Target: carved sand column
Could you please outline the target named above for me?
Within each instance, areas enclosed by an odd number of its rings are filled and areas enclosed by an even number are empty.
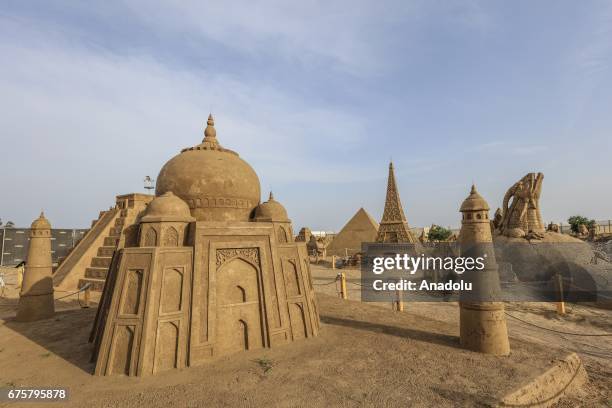
[[[462,214],[462,225],[460,236],[461,256],[475,258],[484,257],[484,270],[466,271],[461,278],[473,284],[472,291],[462,292],[460,298],[460,340],[463,347],[473,351],[497,355],[507,355],[510,351],[503,303],[499,301],[501,292],[499,278],[488,215],[489,207],[486,201],[476,190],[473,185],[471,193],[463,203],[460,210]]]
[[[35,321],[49,318],[54,315],[54,304],[52,276],[51,237],[51,227],[49,221],[45,218],[42,212],[39,217],[32,223],[30,233],[30,241],[27,259],[23,281],[21,289],[16,320],[24,322]]]

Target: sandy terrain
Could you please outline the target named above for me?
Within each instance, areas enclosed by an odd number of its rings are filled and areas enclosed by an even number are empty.
[[[561,407],[586,406],[612,406],[612,336],[578,336],[556,333],[532,326],[508,316],[507,321],[511,338],[530,342],[563,350],[576,352],[582,359],[590,379],[586,395],[579,400],[568,398],[557,405]],[[565,332],[585,334],[593,334],[612,333],[612,310],[601,309],[583,305],[567,304],[567,315],[561,316],[556,313],[556,303],[508,302],[505,307],[508,313],[521,319],[539,326]],[[329,284],[338,272],[342,271],[346,274],[349,299],[360,300],[360,271],[356,269],[331,270],[329,263],[321,262],[320,266],[312,264],[313,281],[318,292],[337,295],[337,284]],[[439,302],[405,302],[405,313],[437,320],[457,325],[459,317],[458,305],[454,302],[449,303]],[[381,303],[369,303],[376,306],[390,309],[392,305]]]
[[[333,284],[326,284],[335,273],[329,269],[314,267],[313,272],[317,286],[322,324],[321,336],[276,349],[256,350],[216,360],[204,366],[163,373],[155,377],[137,378],[91,376],[93,366],[89,361],[92,346],[86,342],[96,309],[80,309],[77,302],[57,301],[59,311],[55,318],[34,325],[13,322],[16,300],[12,291],[10,299],[0,299],[0,375],[0,386],[61,386],[69,388],[71,394],[68,406],[82,407],[243,406],[391,406],[487,406],[528,381],[566,353],[563,349],[579,351],[592,381],[582,394],[561,400],[557,406],[605,406],[610,399],[611,353],[610,337],[568,338],[509,320],[512,354],[508,358],[487,356],[463,350],[458,347],[458,313],[456,304],[438,303],[409,303],[403,313],[388,311],[388,305],[376,305],[337,299]],[[529,304],[509,307],[513,314],[540,324],[573,332],[598,333],[611,330],[610,312],[576,306],[563,318],[556,317],[549,305]],[[358,287],[349,283],[351,298],[359,300]]]

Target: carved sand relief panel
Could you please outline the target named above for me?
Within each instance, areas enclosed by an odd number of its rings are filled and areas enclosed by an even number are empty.
[[[154,357],[152,363],[152,368],[146,368],[155,372],[176,368],[181,368],[185,366],[188,353],[187,327],[189,323],[189,309],[191,266],[192,252],[178,249],[165,249],[160,253],[159,264],[162,268],[158,284],[160,285],[157,310],[153,309],[152,313],[157,313],[157,326],[155,330]]]
[[[302,294],[299,282],[300,281],[298,272],[297,267],[294,260],[288,260],[285,264],[284,270],[287,296],[288,298],[292,297],[301,296]]]
[[[160,321],[158,325],[155,358],[153,372],[158,372],[174,368],[178,368],[179,340],[179,333],[180,321]]]
[[[310,314],[311,325],[313,332],[319,329],[320,325],[318,311],[314,289],[312,282],[311,272],[308,261],[306,259],[302,259],[303,271],[304,280],[308,282],[307,301],[310,307]]]
[[[289,242],[289,241],[286,230],[281,226],[279,226],[277,230],[278,232],[277,234],[279,243],[285,243]]]
[[[305,260],[303,260],[303,266],[305,273],[305,279],[306,277],[308,287],[310,291],[314,291],[313,285],[312,283],[312,279],[309,266],[307,261]]]
[[[223,355],[245,350],[262,348],[264,344],[262,314],[263,305],[259,280],[259,252],[257,248],[243,248],[239,249],[220,249],[216,251],[217,270],[216,277],[216,316],[215,355]]]
[[[309,310],[309,312],[311,327],[315,335],[319,327],[318,309],[317,307],[315,293],[312,281],[311,271],[307,260],[301,257],[302,261],[302,270],[304,278],[307,283],[304,284],[309,288],[305,291],[307,292],[306,300]]]
[[[205,197],[201,196],[196,198],[187,198],[186,201],[190,209],[203,208],[234,208],[238,209],[253,208],[253,204],[250,200],[237,198],[223,197]]]
[[[307,337],[306,321],[303,306],[301,303],[291,303],[289,307],[289,311],[292,328],[292,335],[294,340],[302,339]]]
[[[306,318],[303,305],[306,300],[303,292],[303,288],[300,284],[300,273],[296,259],[285,259],[283,262],[283,272],[286,290],[288,310],[291,329],[293,339],[299,339],[307,336]]]
[[[153,227],[149,227],[146,232],[145,235],[144,246],[156,246],[157,244],[157,233]]]
[[[163,271],[163,277],[161,298],[160,305],[160,315],[179,312],[182,310],[183,282],[183,271],[176,268],[168,268]]]
[[[282,273],[282,268],[276,268],[273,257],[271,255],[267,257],[268,260],[267,265],[263,265],[270,271],[267,275],[269,281],[267,285],[271,288],[268,292],[271,303],[272,303],[269,312],[270,314],[268,320],[269,327],[276,329],[282,327],[280,298],[282,298],[282,294],[284,289],[283,284],[283,279],[278,279],[277,273]],[[278,287],[280,283],[281,287]]]
[[[110,374],[130,375],[132,350],[134,343],[136,329],[134,325],[118,325],[115,327],[114,340],[111,351],[112,360],[110,366]]]
[[[194,269],[194,298],[193,300],[198,302],[198,306],[192,311],[198,315],[194,315],[197,320],[197,329],[193,332],[196,337],[194,343],[203,344],[210,342],[210,310],[209,306],[214,300],[211,296],[211,278],[214,274],[211,269],[212,258],[216,257],[210,250],[210,242],[207,238],[198,248],[196,251]]]
[[[141,269],[128,269],[126,272],[124,284],[124,291],[121,298],[120,311],[120,317],[129,317],[129,315],[139,315],[144,275],[144,271]]]
[[[142,322],[146,300],[146,287],[148,276],[148,269],[152,259],[152,253],[139,253],[128,256],[122,256],[119,266],[120,270],[117,282],[116,292],[120,295],[113,299],[110,308],[110,312],[107,318],[107,325],[112,325],[112,332],[103,338],[99,350],[108,350],[108,353],[101,351],[106,356],[96,369],[96,373],[113,374],[137,375],[139,364],[138,357],[140,346],[139,342],[142,328]]]
[[[176,228],[170,226],[169,225],[164,232],[163,242],[163,246],[166,247],[175,247],[179,246],[179,234]]]

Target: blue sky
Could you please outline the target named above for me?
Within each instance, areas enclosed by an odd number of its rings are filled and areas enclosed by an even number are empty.
[[[499,206],[507,188],[530,170],[546,174],[541,202],[544,220],[560,221],[577,212],[596,219],[612,219],[612,1],[342,1],[152,2],[3,1],[0,5],[0,131],[2,154],[0,217],[25,227],[43,207],[55,227],[83,227],[114,202],[114,195],[141,191],[144,175],[156,176],[163,163],[184,148],[199,143],[209,110],[215,115],[218,138],[223,145],[239,152],[259,173],[264,198],[270,188],[289,211],[296,230],[305,225],[315,229],[337,230],[363,205],[376,219],[382,214],[389,158],[393,159],[405,209],[410,225],[459,225],[458,207],[474,181],[493,209]]]

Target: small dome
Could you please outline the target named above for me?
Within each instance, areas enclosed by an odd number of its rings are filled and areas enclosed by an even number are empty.
[[[51,226],[49,222],[44,215],[44,212],[41,212],[40,216],[35,220],[33,222],[31,225],[31,229],[39,229],[37,230],[44,229],[51,229]]]
[[[266,222],[290,222],[287,212],[283,205],[274,199],[272,192],[270,192],[269,200],[263,203],[256,207],[254,217],[255,221]]]
[[[484,198],[477,192],[475,185],[473,185],[469,196],[465,199],[460,208],[460,212],[475,211],[487,211],[490,209],[488,204]]]
[[[192,219],[189,207],[184,201],[171,192],[167,192],[154,198],[148,205],[145,211],[145,214],[141,221],[157,221],[161,218],[168,221],[174,220],[179,221],[187,221]]]
[[[187,203],[193,216],[199,221],[249,221],[253,209],[259,204],[261,195],[259,178],[250,165],[240,158],[238,154],[221,146],[217,140],[213,117],[209,116],[204,134],[206,138],[198,145],[185,149],[165,164],[157,177],[156,194],[160,195],[170,190]]]

